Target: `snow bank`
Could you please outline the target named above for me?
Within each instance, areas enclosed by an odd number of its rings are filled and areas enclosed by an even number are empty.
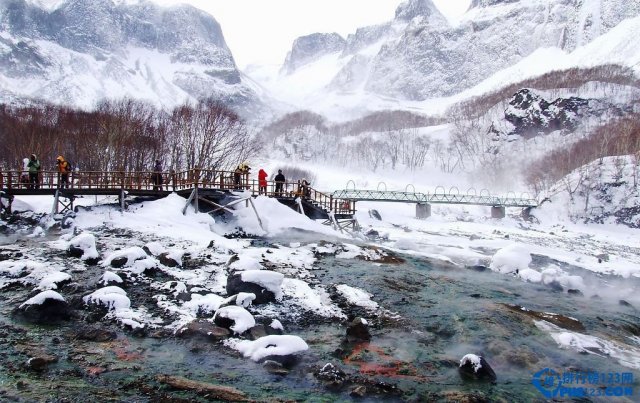
[[[371,300],[372,295],[367,292],[366,291],[343,284],[336,286],[337,291],[343,296],[352,304],[368,309],[375,310],[380,306],[377,303]]]
[[[264,268],[258,259],[248,256],[244,255],[240,255],[237,260],[233,262],[228,266],[231,271],[244,271],[259,270],[263,270]]]
[[[582,354],[592,354],[604,357],[610,357],[618,361],[619,364],[629,368],[640,369],[640,348],[624,345],[617,342],[602,339],[597,337],[574,332],[568,331],[546,321],[534,321],[536,327],[550,334],[550,335],[560,348],[567,349],[571,349]]]
[[[342,319],[346,319],[346,315],[342,311],[342,310],[333,303],[328,293],[322,287],[311,288],[309,284],[301,280],[288,278],[283,281],[283,294],[287,296],[295,305],[321,316],[330,318],[333,317]]]
[[[208,314],[217,311],[222,304],[225,299],[215,294],[208,294],[204,295],[196,294],[191,294],[191,300],[184,303],[183,306],[191,312],[195,316],[200,312],[203,314]]]
[[[518,274],[518,277],[525,281],[533,283],[538,283],[542,282],[543,277],[541,273],[533,269],[525,268],[527,269],[520,270]]]
[[[235,344],[234,348],[248,358],[257,362],[270,356],[284,356],[296,354],[306,351],[310,348],[303,339],[297,336],[287,335],[270,335],[258,339],[254,341],[244,340]]]
[[[527,269],[532,260],[530,253],[523,245],[513,244],[497,251],[493,257],[490,266],[492,270],[502,273],[510,273],[522,270]]]
[[[78,213],[76,217],[76,227],[84,229],[95,228],[106,224],[111,227],[119,228],[153,234],[159,238],[165,238],[191,241],[205,247],[212,241],[219,247],[227,249],[236,249],[241,242],[227,239],[215,232],[215,220],[208,214],[194,214],[192,209],[187,209],[187,214],[183,216],[182,211],[187,201],[177,194],[173,193],[164,198],[131,206],[128,210],[123,213],[113,214],[113,209],[108,207]],[[156,245],[151,245],[155,250]]]
[[[277,236],[285,233],[293,229],[305,230],[334,237],[343,237],[342,234],[293,210],[274,199],[262,196],[254,199],[253,202],[263,224],[264,231],[260,226],[253,210],[251,206],[242,208],[236,211],[237,222],[233,224],[238,225],[248,232],[261,235]]]
[[[0,262],[0,274],[10,277],[22,277],[26,272],[30,272],[42,270],[46,270],[48,266],[44,263],[27,260],[25,261],[7,261],[9,260]]]

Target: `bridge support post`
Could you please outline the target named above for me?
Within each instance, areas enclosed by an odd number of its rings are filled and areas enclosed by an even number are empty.
[[[431,215],[431,205],[427,203],[417,203],[416,206],[416,218],[419,219],[426,219],[430,217]]]
[[[506,217],[506,210],[504,206],[492,206],[491,209],[491,217],[495,219],[501,219]]]

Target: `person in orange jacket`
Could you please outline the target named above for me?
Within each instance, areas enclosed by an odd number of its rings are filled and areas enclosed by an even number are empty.
[[[58,187],[63,188],[69,188],[69,174],[71,171],[71,167],[68,161],[65,160],[63,156],[59,155],[56,159],[56,164],[58,168],[59,174],[60,174],[59,179]]]
[[[267,179],[268,175],[264,169],[260,169],[258,175],[259,194],[261,195],[262,194],[267,195]]]

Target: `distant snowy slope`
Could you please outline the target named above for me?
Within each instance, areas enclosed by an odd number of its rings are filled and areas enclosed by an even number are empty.
[[[613,30],[621,22],[640,15],[640,2],[621,0],[587,0],[578,2],[571,0],[482,0],[474,1],[471,8],[456,26],[451,26],[429,0],[409,0],[397,8],[395,19],[387,23],[358,29],[354,35],[349,35],[342,50],[336,50],[334,41],[329,52],[319,41],[314,54],[331,55],[317,58],[297,59],[294,67],[282,71],[255,68],[247,72],[267,88],[273,89],[275,97],[296,106],[327,114],[334,119],[340,119],[342,114],[361,114],[386,108],[429,108],[428,113],[440,113],[443,109],[435,100],[455,96],[466,90],[476,91],[478,84],[502,71],[524,76],[572,65],[590,65],[605,62],[633,65],[637,57],[632,40],[635,30],[632,23],[606,39],[569,57],[565,56]],[[321,71],[319,75],[310,75],[311,71]],[[517,78],[508,76],[510,82]],[[595,58],[588,53],[595,52]]]
[[[495,90],[512,83],[517,83],[524,80],[542,75],[546,73],[574,68],[585,68],[615,64],[633,69],[640,80],[640,41],[629,40],[640,36],[640,16],[624,21],[607,33],[597,38],[589,44],[580,47],[569,53],[557,48],[541,48],[512,66],[502,70],[470,89],[459,94],[456,98],[460,99],[483,94]]]

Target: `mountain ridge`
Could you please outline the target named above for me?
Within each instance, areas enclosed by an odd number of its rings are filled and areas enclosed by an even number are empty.
[[[67,0],[60,2],[39,2],[20,0],[1,0],[0,8],[0,82],[5,91],[19,96],[90,108],[101,100],[129,96],[147,100],[158,106],[169,108],[184,102],[213,97],[226,102],[248,115],[265,111],[254,84],[239,71],[224,38],[221,27],[214,17],[190,5],[162,7],[147,1],[126,2],[107,0],[90,1],[82,0]]]
[[[337,102],[352,104],[357,96],[367,99],[394,99],[400,102],[418,103],[433,99],[452,96],[468,90],[500,71],[511,67],[542,48],[557,47],[569,53],[612,29],[624,20],[640,15],[640,3],[617,0],[591,0],[578,3],[568,0],[533,0],[528,2],[514,1],[475,1],[458,25],[452,25],[443,18],[427,19],[419,14],[411,19],[396,18],[387,23],[359,28],[355,34],[349,35],[343,51],[335,51],[337,72],[323,83],[315,83],[316,92],[307,93],[306,98],[314,99],[330,96]],[[328,63],[322,60],[316,60],[278,77],[266,77],[258,80],[271,88],[296,80],[295,76],[314,68],[314,64]],[[422,0],[411,0],[398,7],[396,16],[402,15],[404,9],[417,9],[433,2]]]

